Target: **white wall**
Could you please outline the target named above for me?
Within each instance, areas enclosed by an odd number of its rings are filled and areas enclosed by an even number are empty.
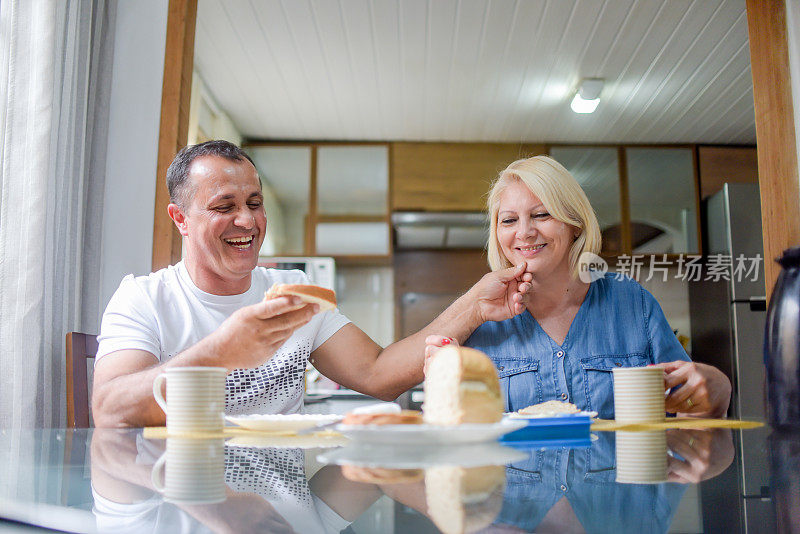
[[[155,186],[168,1],[164,0],[138,0],[134,2],[117,2],[116,9],[113,73],[111,88],[107,153],[105,194],[103,212],[101,307],[104,308],[123,276],[129,273],[146,274],[151,271]]]

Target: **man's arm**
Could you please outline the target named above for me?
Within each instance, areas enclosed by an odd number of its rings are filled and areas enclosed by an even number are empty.
[[[487,274],[469,292],[458,299],[427,326],[420,331],[383,349],[352,323],[344,326],[311,354],[311,362],[323,375],[348,388],[385,400],[392,400],[424,379],[423,368],[427,336],[434,334],[446,336],[462,344],[477,327],[487,320],[503,320],[524,312],[523,296],[530,288],[530,275],[525,273],[523,265]]]
[[[169,360],[159,365],[156,356],[144,350],[122,350],[108,354],[96,362],[92,403],[95,425],[99,427],[136,427],[164,425],[165,415],[153,398],[152,387],[154,379],[168,367],[177,366],[205,366],[226,367],[229,372],[238,368],[254,368],[268,360],[296,329],[307,323],[318,310],[318,306],[305,304],[296,297],[281,297],[242,308],[233,314],[213,333]]]

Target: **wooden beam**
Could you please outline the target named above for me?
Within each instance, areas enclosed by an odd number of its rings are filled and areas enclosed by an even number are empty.
[[[798,169],[789,65],[785,0],[747,0],[746,7],[747,13],[756,125],[758,165],[762,215],[762,229],[764,245],[766,295],[770,296],[780,270],[774,259],[780,256],[784,249],[800,245],[800,187],[798,183]]]
[[[157,167],[152,256],[152,270],[156,271],[180,260],[182,243],[180,235],[168,215],[169,194],[165,183],[167,170],[175,155],[187,143],[191,92],[197,0],[169,0],[166,40]]]

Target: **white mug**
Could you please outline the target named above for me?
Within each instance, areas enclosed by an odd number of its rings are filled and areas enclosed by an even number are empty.
[[[166,443],[166,451],[154,464],[151,474],[151,480],[155,489],[164,496],[165,501],[186,504],[207,504],[221,502],[226,499],[226,487],[224,479],[225,468],[224,461],[224,439],[215,439],[167,438]]]
[[[177,435],[195,432],[221,432],[224,426],[225,392],[227,369],[219,367],[170,367],[153,381],[153,394],[156,401],[165,413],[168,434]],[[167,401],[162,395],[162,383],[166,381]]]
[[[665,395],[664,372],[661,367],[650,366],[646,367],[618,368],[613,369],[613,384],[615,421],[625,423],[654,422],[664,421],[665,417]]]

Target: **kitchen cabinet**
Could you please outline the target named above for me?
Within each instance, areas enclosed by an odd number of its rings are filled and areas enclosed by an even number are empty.
[[[757,150],[753,147],[701,146],[698,149],[698,155],[700,182],[700,195],[703,200],[721,190],[724,183],[758,183],[758,173]]]
[[[698,253],[698,203],[693,148],[630,147],[625,149],[627,170],[627,178],[631,223],[650,229],[651,234],[638,241],[632,240],[633,253]]]
[[[515,160],[545,153],[545,146],[540,144],[459,143],[396,142],[391,144],[392,211],[421,211],[472,212],[485,210],[486,195],[492,182],[502,170]]]
[[[262,182],[262,189],[267,219],[267,230],[260,254],[266,256],[302,256],[307,254],[306,232],[305,230],[310,210],[310,202],[312,158],[312,148],[307,146],[246,146],[245,149],[254,162]]]
[[[389,148],[387,143],[264,143],[249,143],[244,147],[253,159],[262,179],[268,223],[267,237],[261,251],[262,255],[279,255],[334,256],[338,262],[373,263],[388,263],[391,253],[391,242],[389,200]]]
[[[551,156],[568,169],[584,190],[597,216],[603,238],[602,255],[609,256],[621,254],[623,250],[621,230],[622,218],[618,157],[618,149],[613,147],[553,147],[550,152]]]
[[[699,227],[699,196],[694,146],[552,146],[549,152],[552,157],[563,164],[583,187],[597,215],[603,238],[602,256],[614,256],[625,254],[675,254],[700,252]]]

